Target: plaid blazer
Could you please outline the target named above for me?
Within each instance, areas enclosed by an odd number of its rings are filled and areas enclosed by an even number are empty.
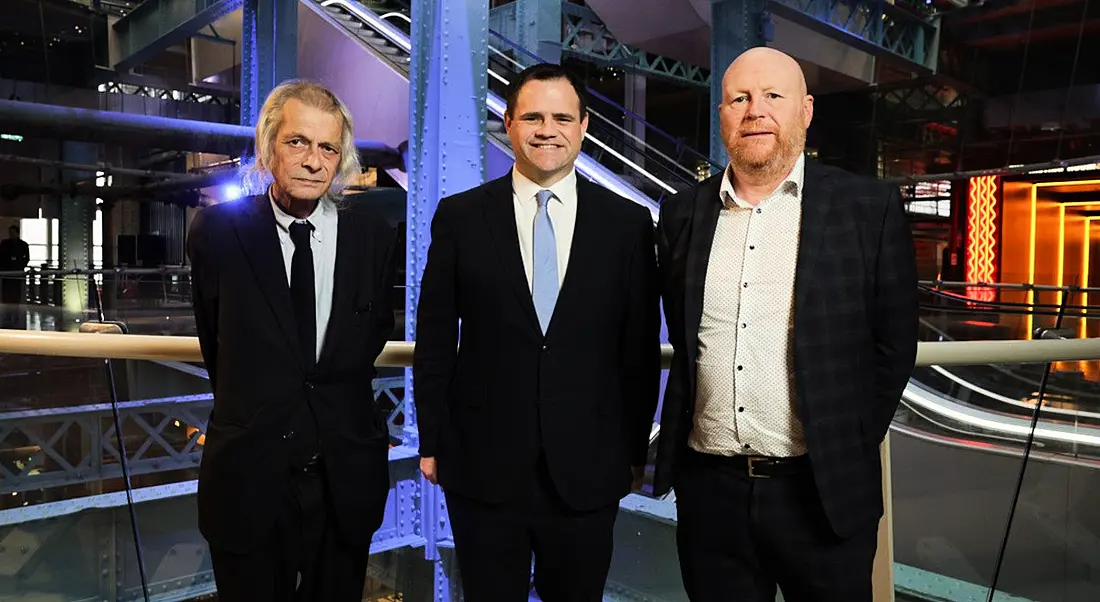
[[[918,312],[916,263],[912,237],[897,187],[807,160],[802,199],[800,237],[795,283],[793,346],[796,402],[823,507],[835,532],[842,537],[875,526],[883,511],[879,445],[884,438],[916,360]],[[658,231],[658,262],[669,341],[675,352],[664,396],[655,480],[655,494],[663,494],[676,484],[677,464],[691,431],[696,382],[695,364],[707,266],[720,208],[719,189],[721,173],[663,203]]]

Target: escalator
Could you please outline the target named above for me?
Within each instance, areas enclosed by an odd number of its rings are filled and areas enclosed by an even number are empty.
[[[327,84],[347,103],[355,118],[356,136],[366,135],[401,149],[407,144],[409,123],[410,21],[406,14],[396,11],[373,10],[353,0],[301,0],[299,14],[299,75]],[[588,132],[575,166],[580,175],[650,209],[655,219],[662,198],[695,185],[699,166],[709,166],[706,157],[678,143],[673,137],[636,118],[607,99],[593,93]],[[487,179],[506,174],[512,163],[512,151],[502,123],[505,104],[503,93],[512,75],[538,58],[496,33],[490,36],[487,105],[488,132],[485,158]],[[624,126],[627,118],[645,124],[649,136],[660,138],[671,151],[663,152]],[[407,189],[407,174],[392,170],[387,173],[402,187]]]
[[[898,415],[923,429],[945,436],[1019,446],[1027,436],[1044,369],[1044,364],[1013,365],[931,366],[915,368],[902,400]],[[1084,375],[1084,369],[1096,370],[1095,362],[1055,363],[1048,380],[1035,437],[1035,449],[1043,454],[1064,455],[1074,458],[1100,459],[1100,384]],[[1052,313],[1048,307],[1020,307],[1015,304],[986,302],[979,305],[965,298],[922,287],[922,314],[919,334],[923,341],[988,340],[1011,340],[1020,337],[1021,323],[1033,323]],[[1081,314],[1067,318],[1067,323],[1087,319]]]

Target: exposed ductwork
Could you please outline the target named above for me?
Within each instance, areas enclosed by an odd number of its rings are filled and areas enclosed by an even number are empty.
[[[136,146],[237,156],[250,153],[253,144],[254,130],[244,126],[94,110],[7,100],[0,100],[0,133],[21,135],[28,138],[37,137],[115,145]],[[402,155],[398,150],[380,142],[359,140],[357,146],[364,166],[405,169]]]

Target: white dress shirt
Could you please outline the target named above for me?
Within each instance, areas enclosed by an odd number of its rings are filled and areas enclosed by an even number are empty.
[[[319,201],[313,213],[305,220],[300,220],[285,212],[269,193],[269,197],[277,225],[277,230],[285,266],[288,287],[291,283],[292,261],[295,248],[289,232],[290,225],[295,222],[309,221],[314,227],[311,236],[311,248],[314,267],[316,310],[316,360],[319,361],[331,312],[334,279],[338,225],[338,210],[331,202],[323,199]]]
[[[754,207],[736,196],[728,175],[722,180],[718,202],[722,203],[706,274],[703,308],[699,330],[696,405],[689,445],[698,452],[722,455],[798,456],[806,452],[802,424],[796,409],[792,349],[794,285],[799,244],[804,161],[801,155],[790,174],[774,192]]]
[[[548,188],[554,195],[547,204],[548,215],[553,228],[557,248],[559,289],[564,279],[569,258],[577,214],[577,178],[575,170],[571,170],[568,175]],[[544,188],[530,180],[513,167],[512,171],[513,199],[521,256],[530,288],[533,284],[533,249],[534,221],[538,207],[536,196],[538,192]]]

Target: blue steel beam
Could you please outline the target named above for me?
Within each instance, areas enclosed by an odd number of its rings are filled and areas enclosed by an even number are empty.
[[[717,74],[710,81],[711,118],[710,123],[710,157],[713,163],[724,167],[729,160],[721,134],[719,115],[717,108],[722,102],[722,80],[725,70],[739,54],[751,48],[764,45],[768,40],[765,36],[764,0],[711,0],[711,21],[712,25],[711,46],[711,72]]]
[[[481,0],[413,0],[412,7],[410,74],[410,125],[407,221],[407,261],[406,338],[415,341],[420,283],[430,243],[430,224],[440,198],[479,186],[485,179],[486,118],[488,51],[488,3]],[[419,493],[419,535],[425,539],[425,559],[433,563],[433,597],[436,602],[444,602],[453,599],[453,557],[445,552],[450,535],[444,496],[439,487],[421,479]],[[414,401],[406,415],[410,427],[416,424],[414,384],[411,369],[406,369],[406,401]],[[404,442],[412,448],[419,444],[411,437]]]
[[[557,64],[561,63],[562,38],[563,4],[562,0],[518,0],[513,3],[516,14],[516,41],[520,46],[529,50],[546,62]],[[523,57],[517,57],[523,63]]]
[[[834,0],[768,0],[767,9],[776,15],[880,58],[885,59],[918,75],[927,75],[936,72],[939,35],[939,19],[926,20],[882,0],[848,0],[841,2]]]
[[[184,41],[215,21],[242,6],[242,0],[146,0],[113,25],[118,44],[120,58],[113,65],[117,71],[124,72],[147,61],[169,47]]]
[[[254,125],[263,102],[272,89],[281,82],[297,76],[297,15],[299,0],[245,0],[242,13],[242,60],[241,125]]]

